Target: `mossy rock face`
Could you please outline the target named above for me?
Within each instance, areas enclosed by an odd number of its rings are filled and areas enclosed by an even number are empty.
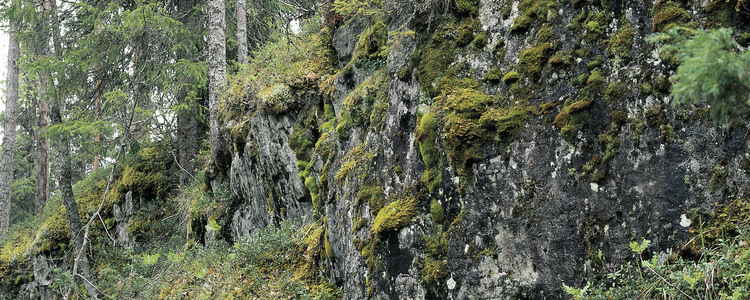
[[[427,93],[429,97],[435,97],[439,95],[434,86],[438,79],[444,76],[447,69],[454,60],[454,54],[456,50],[456,42],[455,38],[457,30],[453,22],[446,21],[441,23],[428,39],[422,42],[420,47],[412,57],[412,64],[416,66],[416,79],[421,83],[421,89]],[[468,39],[467,43],[472,41]]]
[[[670,0],[659,0],[653,7],[654,16],[653,31],[656,32],[663,32],[675,26],[680,26],[690,22],[692,18],[688,12],[678,4]]]
[[[488,42],[488,38],[486,32],[483,31],[476,35],[476,36],[473,41],[473,44],[474,48],[478,49],[482,49],[486,46]]]
[[[625,83],[621,81],[617,81],[608,85],[604,93],[604,98],[606,103],[611,105],[615,105],[620,103],[624,101],[627,97],[629,95],[630,91]]]

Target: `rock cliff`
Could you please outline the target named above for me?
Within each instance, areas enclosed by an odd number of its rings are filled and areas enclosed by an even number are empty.
[[[672,106],[668,91],[678,61],[645,41],[648,35],[674,26],[703,27],[734,26],[736,36],[747,30],[747,14],[735,13],[736,1],[518,1],[460,0],[443,3],[389,0],[365,6],[366,14],[337,15],[331,41],[341,70],[321,84],[292,87],[294,101],[308,104],[279,114],[259,113],[231,130],[242,133],[231,167],[231,187],[235,200],[231,231],[235,238],[284,219],[325,221],[325,258],[319,263],[336,284],[344,287],[344,299],[472,299],[563,298],[562,284],[581,286],[598,279],[635,258],[627,244],[649,238],[653,250],[679,254],[693,224],[691,210],[712,211],[716,203],[743,196],[748,183],[748,154],[745,126],[712,127],[705,107]]]

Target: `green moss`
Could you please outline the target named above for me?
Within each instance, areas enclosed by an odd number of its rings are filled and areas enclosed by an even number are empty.
[[[627,98],[629,91],[628,87],[624,82],[620,81],[616,81],[608,85],[604,93],[604,99],[607,104],[614,105],[623,102]]]
[[[654,17],[653,30],[655,32],[663,32],[675,26],[683,25],[692,19],[689,13],[675,2],[668,0],[658,0],[653,8]]]
[[[672,125],[667,124],[665,125],[661,125],[660,127],[661,135],[661,139],[663,143],[673,143],[676,139],[676,134]]]
[[[708,25],[715,28],[724,27],[733,27],[734,23],[735,7],[738,6],[735,0],[728,1],[726,0],[714,0],[705,7],[705,11],[709,14],[709,20]]]
[[[431,193],[436,192],[442,183],[442,173],[441,168],[442,162],[442,158],[436,144],[437,131],[438,127],[438,121],[437,116],[428,111],[420,120],[420,124],[416,131],[416,142],[421,156],[426,168],[425,172],[422,176],[422,181],[428,188]]]
[[[505,44],[506,46],[506,44],[504,39],[500,39],[495,45],[493,49],[493,54],[495,58],[499,61],[501,61],[504,59],[506,52]]]
[[[537,37],[537,43],[547,43],[554,42],[554,33],[553,28],[549,23],[545,23],[540,29],[538,32]]]
[[[623,21],[623,26],[619,29],[617,33],[612,36],[609,41],[607,49],[609,57],[618,56],[624,60],[627,64],[632,58],[632,48],[635,32],[627,21]]]
[[[562,136],[569,144],[573,144],[577,134],[588,122],[589,116],[588,108],[590,107],[592,101],[582,101],[574,102],[570,99],[565,102],[562,111],[554,118],[554,123],[561,131]]]
[[[669,92],[671,88],[671,83],[666,76],[660,75],[661,76],[654,77],[652,80],[652,87],[653,91],[664,94],[669,93]]]
[[[511,33],[523,33],[533,25],[536,21],[548,22],[548,12],[556,13],[558,6],[556,1],[523,0],[518,4],[518,8],[521,14],[514,22],[514,24],[511,28]]]
[[[578,86],[585,85],[588,81],[590,75],[588,73],[584,73],[571,80],[571,83],[576,86]]]
[[[587,67],[590,69],[594,69],[599,67],[604,63],[604,59],[601,55],[597,55],[595,58],[595,59],[588,63]]]
[[[379,211],[374,221],[371,230],[371,234],[374,236],[381,236],[389,232],[397,231],[402,228],[411,223],[411,219],[415,216],[418,207],[418,203],[416,199],[410,197],[406,197],[393,202],[389,204]]]
[[[525,75],[535,81],[539,79],[543,68],[546,64],[550,57],[555,51],[554,46],[550,43],[542,43],[523,51],[520,56],[518,66],[518,70]]]
[[[718,165],[713,168],[711,172],[712,176],[709,185],[711,191],[714,192],[717,190],[724,188],[727,176],[727,172],[725,168],[722,166],[718,166]]]
[[[475,26],[473,20],[465,20],[458,29],[458,33],[456,39],[456,45],[462,47],[467,45],[472,42],[475,38],[474,34],[475,30]]]
[[[244,154],[244,150],[246,141],[246,139],[250,133],[249,118],[235,126],[230,130],[230,138],[233,144],[234,151],[242,155]]]
[[[488,42],[488,38],[486,32],[483,31],[476,35],[476,36],[473,41],[473,44],[474,48],[478,49],[482,49],[486,46]]]
[[[326,226],[324,242],[325,254],[325,258],[329,260],[333,260],[334,256],[333,248],[329,240],[329,232],[327,227]]]
[[[477,15],[478,13],[478,3],[475,2],[477,1],[469,0],[456,0],[456,11],[459,15],[472,16]]]
[[[412,57],[412,64],[417,65],[416,78],[421,84],[421,89],[428,94],[431,98],[439,95],[434,86],[438,79],[444,76],[447,69],[454,60],[454,54],[456,47],[455,37],[456,33],[455,25],[451,22],[442,22],[431,36],[426,40],[421,42],[421,46]]]
[[[617,125],[618,127],[623,125],[627,123],[628,121],[627,115],[624,111],[613,110],[610,114],[610,116],[612,123]]]
[[[745,47],[746,47],[750,46],[750,32],[744,32],[743,34],[736,38],[737,43],[742,46]]]
[[[441,204],[435,199],[431,200],[430,211],[433,221],[437,224],[442,224],[444,220],[444,210]]]
[[[358,205],[366,203],[370,206],[370,213],[376,216],[379,211],[385,204],[386,198],[381,186],[377,184],[366,184],[361,186],[358,196]]]
[[[598,71],[593,71],[586,82],[587,86],[594,87],[600,87],[604,84],[605,80],[602,74]]]
[[[640,137],[647,127],[644,121],[640,119],[636,118],[629,118],[628,120],[632,125],[634,129],[633,138],[633,144],[638,145],[640,141]]]
[[[503,79],[503,75],[501,69],[498,67],[493,67],[483,78],[485,82],[496,83],[500,83]]]
[[[386,21],[384,17],[380,16],[375,16],[370,23],[371,25],[359,35],[359,40],[355,48],[352,58],[352,63],[362,59],[371,60],[386,60],[388,52],[387,41],[388,32],[386,26]]]
[[[518,73],[514,71],[510,71],[512,72],[508,72],[503,78],[503,83],[506,85],[511,85],[521,79],[521,75]]]
[[[585,32],[583,38],[586,42],[591,43],[596,43],[600,41],[603,37],[605,33],[606,26],[609,22],[609,18],[608,18],[605,10],[601,12],[597,13],[589,12],[586,20],[581,23]]]
[[[316,179],[314,176],[310,176],[305,179],[304,183],[306,188],[307,188],[310,193],[312,200],[313,206],[316,211],[322,208],[323,205],[320,193]]]

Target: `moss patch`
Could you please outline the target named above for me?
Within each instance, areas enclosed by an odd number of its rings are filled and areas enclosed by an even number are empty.
[[[371,234],[374,236],[381,236],[386,233],[396,231],[411,223],[411,219],[415,216],[418,207],[418,203],[416,199],[410,197],[406,197],[390,203],[378,212],[371,229]]]
[[[511,33],[522,33],[529,29],[537,21],[547,22],[548,14],[550,11],[554,12],[558,9],[558,5],[556,1],[523,0],[519,3],[518,8],[521,14],[514,22],[513,26],[511,28]]]
[[[610,57],[618,56],[622,59],[627,63],[632,59],[632,48],[635,32],[627,21],[623,21],[623,24],[616,34],[615,34],[609,39],[607,50]]]
[[[679,26],[689,22],[692,19],[689,13],[676,2],[669,0],[658,0],[653,8],[654,17],[653,30],[655,32],[663,32],[675,26]]]
[[[442,183],[442,157],[437,147],[436,141],[438,126],[438,120],[435,114],[429,112],[420,118],[420,124],[416,131],[416,142],[422,159],[426,166],[426,170],[422,177],[422,181],[428,188],[431,193],[436,192]]]
[[[579,101],[575,102],[571,99],[566,100],[560,113],[554,118],[554,123],[560,130],[563,137],[569,144],[573,144],[577,134],[588,122],[589,116],[588,108],[590,107],[592,101]]]
[[[483,80],[486,82],[493,83],[498,83],[502,81],[503,79],[503,75],[501,69],[498,67],[494,67],[484,76]]]
[[[521,79],[521,75],[518,73],[514,71],[510,71],[512,72],[508,72],[503,78],[503,83],[506,85],[511,85],[515,83],[519,80]]]
[[[548,42],[539,44],[529,49],[523,51],[520,56],[518,66],[519,71],[530,78],[535,81],[539,79],[543,68],[549,59],[555,52],[554,45]]]

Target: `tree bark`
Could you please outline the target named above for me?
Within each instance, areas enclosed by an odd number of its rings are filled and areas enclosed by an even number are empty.
[[[0,236],[7,232],[10,224],[10,213],[15,154],[17,115],[17,106],[19,94],[19,74],[18,63],[20,56],[20,46],[17,40],[16,30],[19,28],[15,22],[11,22],[11,28],[9,33],[10,45],[9,43],[8,63],[6,105],[4,132],[2,147],[2,160],[0,168]]]
[[[46,75],[40,74],[39,87],[39,97],[37,123],[38,128],[35,132],[36,150],[36,160],[35,164],[36,174],[35,205],[35,212],[38,216],[42,213],[49,197],[49,154],[50,150],[48,138],[42,136],[42,130],[49,125],[49,109],[46,91],[47,83],[49,79]]]
[[[237,0],[235,5],[235,9],[237,22],[237,30],[238,52],[238,62],[242,64],[247,63],[247,57],[248,53],[247,44],[247,28],[246,5],[245,0]]]
[[[218,117],[219,96],[224,87],[226,79],[226,55],[225,32],[225,4],[224,0],[208,0],[208,7],[209,20],[208,27],[208,39],[209,91],[209,115],[210,137],[211,147],[214,164],[219,174],[224,173],[226,169],[224,140],[220,133]]]

